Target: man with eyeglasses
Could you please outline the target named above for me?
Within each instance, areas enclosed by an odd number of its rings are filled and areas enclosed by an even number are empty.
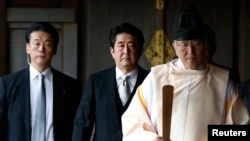
[[[178,141],[208,141],[208,125],[213,124],[247,124],[249,121],[249,116],[246,107],[236,91],[233,83],[230,79],[228,70],[209,64],[206,60],[208,53],[206,48],[204,39],[205,35],[202,18],[196,8],[192,7],[188,7],[181,10],[176,17],[174,25],[174,36],[173,47],[178,58],[173,60],[168,63],[156,66],[151,68],[151,71],[137,90],[128,108],[122,117],[123,141],[137,140],[150,141],[164,141],[163,136],[163,129],[162,125],[163,121],[162,106],[162,89],[164,85],[170,85],[174,86],[171,122],[170,139],[165,139],[165,141],[169,140]]]

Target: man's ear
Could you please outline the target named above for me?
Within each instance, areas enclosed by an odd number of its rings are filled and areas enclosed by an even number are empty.
[[[114,51],[113,47],[110,47],[110,53],[113,54],[114,52]]]
[[[139,57],[141,56],[144,51],[144,50],[143,46],[142,48],[138,49],[138,53]]]
[[[205,58],[209,59],[212,58],[211,53],[210,55],[209,50],[205,45],[205,49],[204,54]]]
[[[54,47],[53,55],[56,55],[57,51],[57,46]]]
[[[175,54],[178,58],[179,57],[178,54],[178,52],[176,50],[176,45],[175,40],[173,43],[172,41],[172,46],[175,52]]]
[[[110,47],[110,53],[112,56],[112,58],[116,58],[114,56],[114,48],[112,47]]]
[[[29,54],[30,52],[30,48],[29,43],[26,43],[26,53]]]

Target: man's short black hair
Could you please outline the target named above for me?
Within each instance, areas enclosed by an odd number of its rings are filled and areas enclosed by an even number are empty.
[[[54,26],[47,22],[38,22],[33,24],[26,30],[25,39],[26,39],[26,43],[29,43],[30,41],[30,34],[35,31],[40,31],[48,33],[52,35],[53,36],[53,40],[55,41],[53,41],[55,46],[57,46],[59,42],[59,36],[58,32]]]
[[[140,49],[142,49],[144,44],[144,37],[142,31],[133,25],[129,23],[124,23],[118,26],[113,27],[115,28],[111,28],[109,36],[110,46],[113,47],[114,47],[115,42],[116,38],[117,35],[123,33],[131,34],[132,35],[137,39],[139,46]]]

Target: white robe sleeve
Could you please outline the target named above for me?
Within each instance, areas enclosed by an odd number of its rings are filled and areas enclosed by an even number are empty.
[[[228,95],[226,106],[226,115],[225,124],[249,124],[250,122],[249,115],[246,106],[243,101],[242,97],[239,96],[238,89],[236,89],[232,83],[229,83],[228,90],[226,91],[230,94],[226,94]]]
[[[138,87],[137,91],[134,96],[128,108],[125,112],[122,117],[122,123],[123,137],[123,141],[152,141],[158,136],[154,127],[152,123],[148,114],[147,108],[143,97],[142,96],[141,92],[141,87]]]

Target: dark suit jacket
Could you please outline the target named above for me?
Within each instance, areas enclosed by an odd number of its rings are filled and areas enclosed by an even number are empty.
[[[29,68],[27,68],[12,74],[0,78],[0,141],[31,141],[31,128],[30,93],[30,89]],[[78,84],[76,80],[52,68],[53,78],[53,115],[54,137],[54,141],[70,141],[72,136],[74,117],[79,103],[79,99],[80,94]]]
[[[242,82],[238,85],[239,92],[243,99],[247,107],[249,113],[250,115],[250,79],[246,80]]]
[[[85,87],[84,93],[76,115],[75,121],[72,141],[89,141],[91,137],[93,127],[95,128],[95,132],[93,137],[93,141],[122,141],[122,133],[121,116],[128,106],[137,88],[142,82],[147,75],[149,71],[147,71],[139,67],[138,70],[138,75],[135,87],[133,91],[128,100],[127,104],[123,107],[119,97],[116,81],[116,76],[115,67],[114,67],[101,71],[91,75],[90,76]]]

